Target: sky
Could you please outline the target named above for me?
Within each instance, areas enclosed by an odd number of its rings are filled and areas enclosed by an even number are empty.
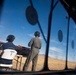
[[[31,25],[28,21],[26,15],[26,9],[29,5],[30,7],[30,1],[28,0],[5,0],[3,8],[2,13],[0,24],[0,41],[2,41],[6,42],[6,38],[9,34],[13,34],[16,38],[14,42],[15,45],[21,45],[27,47],[28,47],[28,43],[30,40],[30,39],[34,37],[34,33],[35,31],[39,31],[41,34],[40,38],[42,41],[42,47],[40,51],[40,54],[45,54],[46,48],[46,43],[39,28],[38,23],[34,24],[36,25]],[[66,20],[66,16],[68,16],[67,12],[66,11],[60,2],[59,2],[55,8],[54,7],[52,18],[51,32],[50,36],[49,55],[49,56],[53,58],[62,59],[60,60],[65,60],[66,50],[66,49],[67,43],[66,45],[67,39],[67,30],[68,24],[67,26],[68,20],[67,18]],[[50,8],[51,4],[51,0],[32,0],[34,8],[36,9],[38,17],[38,20],[44,33],[46,39],[47,39],[48,29],[48,19],[51,7]],[[69,34],[68,51],[68,60],[71,61],[75,62],[74,57],[76,60],[76,49],[75,45],[73,50],[71,44],[72,40],[74,40],[74,45],[76,41],[75,38],[76,38],[75,34],[76,36],[75,30],[76,32],[75,28],[75,24],[73,20],[71,19],[70,18]],[[59,41],[58,36],[58,31],[61,30],[62,32],[62,37],[63,35],[62,39],[63,38],[61,42]],[[54,5],[55,3],[58,0],[55,0]]]

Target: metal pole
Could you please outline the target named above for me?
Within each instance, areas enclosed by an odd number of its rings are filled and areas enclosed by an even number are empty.
[[[38,20],[38,25],[42,34],[42,35],[44,39],[45,43],[47,43],[47,41],[44,35],[43,31],[39,22]]]
[[[69,35],[69,29],[70,25],[69,27],[70,23],[70,16],[68,16],[68,22],[67,33],[67,40],[66,51],[66,60],[65,65],[65,69],[68,69],[67,63],[68,59],[68,47]]]
[[[45,43],[47,43],[47,41],[45,37],[42,29],[40,24],[39,19],[37,22],[41,32],[44,39]],[[33,0],[30,0],[30,3],[33,8],[34,8],[32,1]]]
[[[45,57],[44,66],[44,70],[48,70],[48,53],[49,49],[50,37],[51,30],[52,18],[53,8],[54,0],[52,0],[51,3],[51,8],[48,21],[48,32],[47,41],[46,50]]]

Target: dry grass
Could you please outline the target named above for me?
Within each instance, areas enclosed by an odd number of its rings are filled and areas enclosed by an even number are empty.
[[[26,57],[22,57],[22,60],[20,56],[20,58],[15,57],[13,61],[13,67],[14,69],[21,70],[22,71],[24,64],[26,60]],[[44,56],[40,56],[39,55],[37,64],[36,69],[37,71],[41,70],[43,67],[44,60]],[[32,63],[32,61],[29,66],[28,71],[31,71]],[[20,65],[20,63],[21,63],[21,64]]]
[[[48,58],[48,65],[49,63],[48,68],[51,70],[63,70],[65,67],[65,61],[55,59],[51,58]],[[13,61],[13,68],[18,70],[21,70],[22,71],[24,64],[26,60],[26,58],[24,57],[22,57],[22,61],[20,57],[19,59],[16,57],[15,57]],[[38,58],[37,66],[36,67],[36,71],[38,71],[42,69],[44,65],[44,56],[41,56],[41,54]],[[68,67],[71,68],[75,68],[75,63],[71,62],[68,62]],[[31,67],[32,63],[30,63],[28,70],[29,71],[31,71]],[[21,66],[20,67],[20,63],[21,61]],[[17,63],[17,59],[18,59],[18,61]],[[18,68],[16,68],[16,67],[17,67]]]
[[[48,59],[49,69],[52,70],[61,70],[65,69],[65,61],[56,59],[50,58]],[[68,62],[67,64],[68,68],[73,69],[75,68],[75,63],[73,62]]]

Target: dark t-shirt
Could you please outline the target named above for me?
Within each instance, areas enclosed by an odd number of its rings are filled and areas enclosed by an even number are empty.
[[[6,42],[8,43],[4,43],[1,47],[0,49],[3,50],[8,49],[12,49],[16,50],[16,46],[11,42]],[[0,64],[12,64],[12,60],[8,60],[6,59],[0,58]]]
[[[14,49],[15,51],[16,47],[12,42],[6,42],[8,43],[4,43],[1,47],[2,50],[7,49]]]

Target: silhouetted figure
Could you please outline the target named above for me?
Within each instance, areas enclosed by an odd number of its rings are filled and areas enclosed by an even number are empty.
[[[28,44],[29,47],[31,47],[31,50],[27,58],[24,66],[23,69],[24,70],[26,71],[27,70],[30,63],[32,60],[32,71],[35,71],[38,57],[39,52],[39,48],[40,50],[41,48],[42,43],[40,37],[39,39],[40,35],[40,34],[37,30],[34,34],[35,36],[36,37],[32,38]]]
[[[0,49],[0,54],[2,55],[4,50],[7,49],[11,49],[16,50],[16,47],[13,43],[13,42],[15,38],[15,36],[13,35],[8,35],[6,40],[9,42],[3,44]],[[13,62],[10,60],[11,61],[0,58],[0,65],[1,63],[6,64],[11,64]]]

